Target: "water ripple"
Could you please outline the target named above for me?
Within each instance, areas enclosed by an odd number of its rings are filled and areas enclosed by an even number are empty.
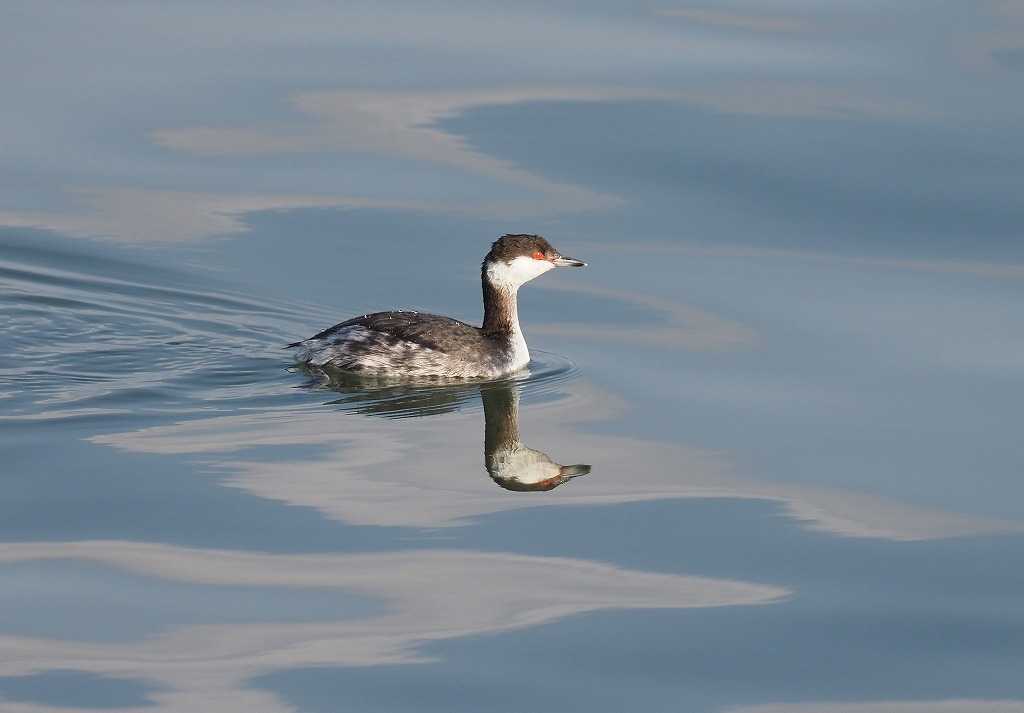
[[[0,259],[0,312],[7,317],[0,324],[0,338],[7,347],[0,358],[0,378],[13,396],[3,402],[8,419],[37,418],[44,413],[89,414],[141,410],[180,412],[185,405],[207,403],[228,389],[231,399],[243,396],[246,385],[263,394],[276,383],[279,393],[290,393],[281,376],[284,363],[279,347],[291,326],[294,309],[287,305],[267,304],[216,289],[194,289],[148,284],[55,268],[49,262],[62,263],[61,256],[38,251],[16,262]],[[139,266],[138,274],[147,274],[145,266]]]

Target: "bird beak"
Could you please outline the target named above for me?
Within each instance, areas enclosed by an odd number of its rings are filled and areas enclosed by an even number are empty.
[[[562,256],[558,256],[553,260],[553,264],[557,267],[582,267],[588,265],[585,262],[572,258]]]

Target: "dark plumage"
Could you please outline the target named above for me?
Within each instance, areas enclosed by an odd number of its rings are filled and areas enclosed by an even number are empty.
[[[506,234],[493,243],[490,250],[484,259],[482,267],[486,267],[488,261],[501,261],[507,263],[511,262],[514,258],[522,256],[531,256],[536,252],[542,252],[548,260],[558,256],[557,252],[546,239],[539,235],[529,234]]]
[[[315,335],[310,339],[329,339],[345,328],[353,326],[360,326],[393,338],[418,344],[426,348],[447,352],[451,352],[468,343],[473,343],[481,338],[481,330],[466,323],[445,316],[401,310],[375,313],[353,318],[325,330]],[[300,342],[290,346],[299,346]]]

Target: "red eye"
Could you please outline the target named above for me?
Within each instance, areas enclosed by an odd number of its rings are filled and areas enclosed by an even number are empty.
[[[536,260],[546,260],[546,257],[543,252],[537,251],[532,254],[532,258]]]

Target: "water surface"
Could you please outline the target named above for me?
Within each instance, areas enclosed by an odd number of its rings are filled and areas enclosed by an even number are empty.
[[[4,97],[0,251],[0,709],[23,713],[64,710],[209,711],[638,710],[722,713],[1018,713],[1024,710],[1024,489],[1018,420],[1024,350],[1019,188],[1024,172],[1020,79],[1024,10],[1017,3],[679,3],[637,8],[605,3],[302,5],[103,3],[57,8],[14,2],[0,28]],[[357,313],[408,307],[479,321],[479,259],[502,232],[539,232],[590,267],[546,275],[523,289],[520,310],[534,358],[528,371],[495,383],[397,385],[326,381],[295,367],[284,345]]]

